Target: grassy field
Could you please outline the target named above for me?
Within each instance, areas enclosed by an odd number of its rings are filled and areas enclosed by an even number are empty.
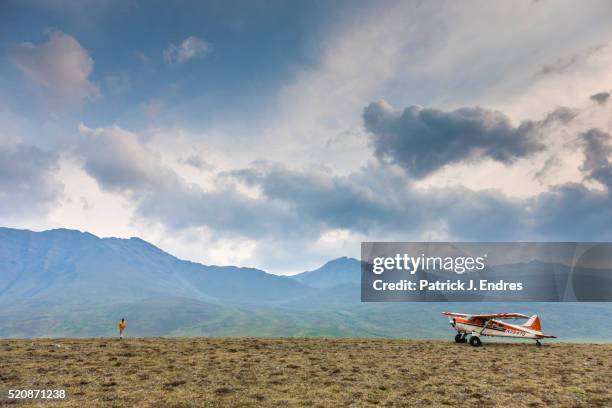
[[[565,344],[559,343],[537,347],[530,343],[518,344],[485,343],[480,349],[448,341],[273,338],[129,338],[121,341],[115,339],[51,340],[0,340],[0,389],[65,389],[69,395],[68,401],[37,403],[41,406],[83,407],[88,406],[130,407],[263,406],[395,406],[564,407],[612,407],[612,345]],[[35,406],[35,403],[19,402],[15,406]]]

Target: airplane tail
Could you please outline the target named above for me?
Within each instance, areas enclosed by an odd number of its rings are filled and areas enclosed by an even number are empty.
[[[534,315],[529,318],[529,319],[523,326],[531,329],[534,330],[541,332],[542,330],[540,319],[538,315]]]

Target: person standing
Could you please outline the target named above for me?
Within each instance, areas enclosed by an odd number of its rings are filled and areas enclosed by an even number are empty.
[[[119,339],[122,339],[124,331],[127,325],[125,318],[122,318],[119,323],[118,325],[119,331]]]

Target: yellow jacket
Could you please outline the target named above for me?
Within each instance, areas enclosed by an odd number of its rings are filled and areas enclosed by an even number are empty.
[[[119,329],[119,330],[123,331],[126,327],[127,326],[127,322],[125,321],[120,321],[118,325]]]

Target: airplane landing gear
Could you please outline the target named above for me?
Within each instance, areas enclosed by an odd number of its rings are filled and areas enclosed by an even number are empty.
[[[474,347],[478,347],[481,346],[482,343],[478,336],[473,336],[475,335],[471,336],[469,341],[470,345]]]
[[[455,337],[455,342],[458,343],[465,343],[466,341],[466,339],[465,334],[457,333],[457,335]]]
[[[536,345],[538,346],[542,346],[541,342],[538,340],[536,340]]]

